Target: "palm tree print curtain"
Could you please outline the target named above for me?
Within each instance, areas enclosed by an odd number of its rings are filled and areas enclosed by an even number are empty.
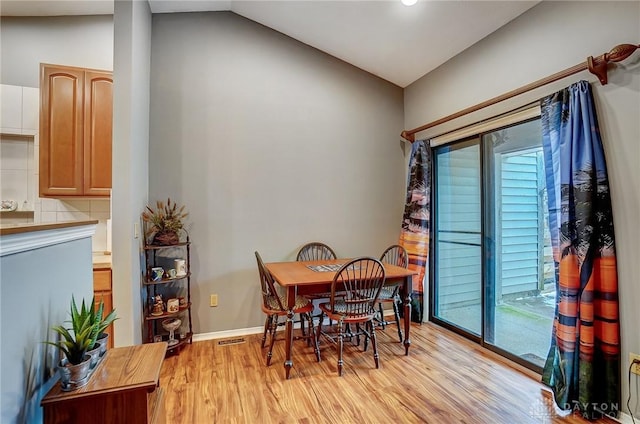
[[[590,419],[598,418],[604,414],[616,416],[619,409],[620,343],[618,293],[613,219],[605,159],[590,84],[584,80],[541,100],[543,143],[547,188],[549,199],[549,218],[556,273],[556,309],[551,346],[543,373],[543,382],[553,389],[557,405],[562,409],[570,409]]]
[[[429,240],[430,205],[431,157],[431,149],[427,142],[421,140],[413,143],[409,165],[409,171],[406,200],[399,244],[407,250],[409,257],[409,268],[418,271],[418,275],[413,278],[412,309],[412,321],[422,322],[422,308],[423,286],[428,256]]]

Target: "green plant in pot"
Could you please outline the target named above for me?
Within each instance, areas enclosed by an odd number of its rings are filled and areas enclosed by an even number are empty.
[[[104,332],[117,318],[116,311],[114,308],[107,316],[103,317],[104,309],[104,303],[101,299],[97,309],[95,309],[95,297],[93,302],[94,308],[92,312],[93,314],[93,319],[95,323],[95,345],[93,348],[98,348],[100,357],[105,356],[108,339],[108,333]]]
[[[153,235],[152,243],[159,245],[171,245],[179,242],[179,232],[184,226],[183,220],[188,216],[188,212],[184,212],[185,206],[178,207],[177,203],[173,202],[168,198],[166,204],[162,201],[157,201],[155,210],[148,206],[142,214],[142,220],[148,224],[147,229],[145,232],[145,237],[149,237]]]
[[[60,361],[59,366],[62,390],[72,390],[84,386],[88,381],[91,361],[87,352],[95,343],[97,335],[97,325],[92,311],[93,307],[86,306],[84,299],[79,310],[72,295],[70,311],[71,320],[70,318],[71,329],[61,325],[52,326],[52,330],[59,335],[59,340],[55,342],[46,341],[45,343],[55,346],[63,352],[65,357]]]

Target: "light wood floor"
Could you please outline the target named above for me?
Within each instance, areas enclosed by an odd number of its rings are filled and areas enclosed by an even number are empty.
[[[219,340],[196,342],[184,348],[179,355],[164,359],[160,382],[164,389],[168,423],[176,424],[213,423],[433,423],[443,424],[464,423],[494,423],[515,424],[538,423],[588,423],[575,415],[560,417],[549,394],[533,374],[510,366],[494,354],[436,325],[426,323],[421,325],[413,324],[411,332],[412,344],[409,357],[404,356],[404,349],[395,339],[396,330],[393,326],[378,332],[380,368],[375,369],[371,348],[366,352],[348,343],[345,347],[344,375],[338,378],[335,346],[324,343],[322,347],[322,362],[317,364],[312,349],[299,339],[294,344],[294,364],[290,380],[284,380],[284,342],[277,340],[271,367],[265,367],[265,350],[260,347],[261,335],[246,336],[243,344],[218,345]],[[602,423],[615,423],[603,419]]]

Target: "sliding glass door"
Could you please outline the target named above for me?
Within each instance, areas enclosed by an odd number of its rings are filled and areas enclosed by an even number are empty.
[[[539,119],[481,134],[474,138],[435,149],[434,250],[432,290],[432,319],[467,335],[488,347],[535,369],[542,367],[549,348],[555,300],[554,270],[549,239],[542,151]]]
[[[463,330],[475,335],[481,335],[482,317],[481,208],[480,147],[478,138],[469,141],[441,148],[436,151],[434,163],[437,183],[435,194],[436,219],[435,244],[434,295],[435,293],[434,312],[435,316]]]

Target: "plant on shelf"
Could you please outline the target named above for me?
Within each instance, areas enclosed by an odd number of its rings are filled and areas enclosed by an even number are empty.
[[[95,308],[95,297],[92,302],[94,306],[92,310],[92,318],[95,324],[94,330],[95,334],[92,334],[92,339],[95,335],[95,343],[92,348],[100,347],[100,356],[103,356],[106,352],[106,348],[108,341],[108,334],[104,331],[117,319],[118,319],[115,308],[104,317],[103,318],[104,310],[104,301],[101,299],[97,309]]]
[[[157,201],[155,210],[148,206],[142,214],[142,218],[144,222],[148,223],[145,233],[145,237],[150,237],[153,235],[152,243],[160,245],[169,245],[179,243],[179,237],[178,232],[183,228],[184,224],[183,220],[188,216],[188,212],[184,212],[185,206],[178,207],[177,203],[173,202],[168,198],[166,204],[162,201]]]
[[[93,306],[86,305],[84,299],[79,310],[72,295],[70,311],[70,318],[71,329],[61,325],[52,326],[52,330],[60,336],[57,342],[45,341],[45,343],[55,346],[66,356],[60,362],[58,367],[61,372],[61,382],[63,390],[69,390],[81,387],[87,383],[89,374],[91,361],[87,352],[96,342],[98,326],[93,311]]]

